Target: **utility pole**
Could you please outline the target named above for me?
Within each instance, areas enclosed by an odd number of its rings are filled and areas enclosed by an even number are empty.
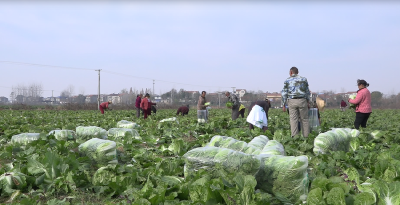
[[[154,93],[155,95],[154,91],[154,88],[155,80],[153,80],[153,93],[152,94],[154,99]]]
[[[53,89],[52,92],[51,104],[53,104],[54,99],[53,94]]]
[[[98,109],[100,109],[100,73],[101,69],[97,70],[94,71],[98,71]]]
[[[220,108],[220,94],[222,93],[218,93],[219,103],[219,104],[218,108]]]
[[[233,89],[233,93],[235,93],[235,88],[237,87],[230,87]]]

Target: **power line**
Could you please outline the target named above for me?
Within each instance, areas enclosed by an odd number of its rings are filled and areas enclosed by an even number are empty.
[[[157,81],[166,83],[183,85],[199,87],[219,88],[229,88],[231,87],[221,86],[214,86],[198,85],[186,83],[182,83],[169,81],[157,79],[149,78],[145,77],[135,76],[127,74],[120,73],[107,70],[101,70],[104,72],[112,74],[117,75],[128,77],[143,79],[150,80],[157,80]],[[21,65],[31,66],[44,67],[54,68],[69,69],[81,70],[94,71],[98,71],[94,69],[80,68],[69,67],[61,66],[48,65],[31,63],[20,62],[8,61],[0,61],[0,63],[12,64]]]
[[[41,64],[27,63],[21,62],[5,61],[0,61],[0,63],[14,64],[19,65],[26,65],[30,66],[47,67],[54,68],[69,69],[82,70],[86,70],[95,71],[95,69],[79,68],[70,67],[60,66],[47,65]]]
[[[103,70],[104,72],[117,75],[128,77],[143,79],[150,80],[156,80],[160,82],[175,84],[186,85],[191,86],[202,87],[219,88],[229,88],[231,87],[219,86],[213,86],[197,85],[185,83],[181,83],[169,81],[157,79],[148,78],[144,77],[134,76],[132,75],[119,73],[111,71],[105,70]]]

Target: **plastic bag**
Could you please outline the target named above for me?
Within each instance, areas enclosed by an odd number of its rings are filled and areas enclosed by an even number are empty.
[[[176,118],[177,117],[173,117],[171,118],[167,118],[160,121],[161,122],[176,122],[178,125],[179,123]]]
[[[257,188],[269,193],[273,194],[277,198],[283,202],[289,203],[293,204],[299,201],[305,201],[308,193],[308,185],[309,183],[307,170],[308,164],[308,160],[307,156],[300,156],[296,157],[292,156],[266,155],[258,155],[261,162],[260,170],[256,175],[257,184]]]
[[[260,160],[253,155],[246,154],[242,152],[236,151],[229,149],[209,146],[207,147],[196,148],[190,151],[183,155],[185,159],[185,169],[184,173],[186,177],[193,175],[200,169],[204,169],[208,171],[212,176],[216,177],[220,177],[221,172],[219,172],[217,168],[221,168],[228,173],[242,173],[246,175],[255,175],[258,171],[260,167]]]
[[[355,131],[351,129],[347,128],[333,128],[333,129],[324,133],[319,134],[315,139],[314,142],[314,147],[313,152],[316,154],[324,154],[328,152],[329,151],[344,151],[346,152],[350,150],[350,143],[354,137],[359,137],[357,136],[361,133],[359,131]]]
[[[266,144],[268,143],[269,139],[267,136],[261,135],[260,136],[254,137],[248,144],[248,146],[252,146],[257,148],[261,150],[265,147]]]
[[[208,119],[208,114],[207,110],[198,110],[197,113],[198,123],[207,123]]]
[[[318,130],[319,126],[320,126],[318,118],[318,109],[316,108],[310,108],[308,114],[309,123],[310,131],[314,131]]]
[[[211,146],[224,148],[228,148],[233,150],[238,151],[244,152],[245,149],[247,149],[247,143],[242,141],[237,140],[231,137],[223,136],[217,136],[219,135],[215,136],[210,140],[210,143],[206,146]]]
[[[71,130],[53,130],[51,131],[50,131],[48,135],[52,135],[53,134],[56,139],[59,140],[66,140],[64,141],[70,140],[74,140],[76,138],[76,134],[75,131]]]
[[[93,138],[106,139],[107,139],[107,131],[104,129],[99,127],[93,126],[86,126],[88,127],[82,126],[80,126],[76,128],[77,142],[80,143],[81,143]]]
[[[260,154],[280,155],[285,156],[285,152],[284,148],[282,144],[275,140],[271,140],[267,142],[267,143],[263,149]]]
[[[141,140],[141,138],[139,134],[135,129],[123,128],[112,128],[108,130],[108,137],[111,139],[115,139],[115,140],[119,139],[123,139],[124,137],[128,137],[136,139]]]
[[[42,135],[43,134],[37,133],[22,133],[17,135],[12,136],[11,140],[11,144],[18,145],[26,145],[33,141],[39,140]]]
[[[116,143],[113,141],[95,138],[94,138],[85,142],[78,147],[79,151],[80,152],[85,155],[99,164],[103,165],[110,164],[116,164],[118,163],[116,150]]]
[[[122,121],[117,122],[117,127],[120,128],[126,128],[133,129],[140,128],[140,125],[137,124],[133,122],[125,120],[120,120]]]

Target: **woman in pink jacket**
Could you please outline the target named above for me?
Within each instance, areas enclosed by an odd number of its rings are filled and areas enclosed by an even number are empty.
[[[371,106],[371,96],[370,91],[366,88],[370,85],[364,80],[357,80],[358,87],[359,89],[357,92],[356,98],[354,99],[349,99],[348,102],[349,102],[356,105],[356,118],[354,123],[355,129],[359,129],[360,124],[364,129],[366,127],[367,121],[372,111]]]

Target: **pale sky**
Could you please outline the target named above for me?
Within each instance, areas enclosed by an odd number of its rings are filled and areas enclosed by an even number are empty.
[[[177,1],[166,3],[93,3],[60,3],[54,4],[43,2],[33,3],[0,3],[0,61],[8,61],[90,69],[93,70],[78,70],[0,63],[1,78],[0,83],[0,96],[10,97],[11,87],[20,84],[41,83],[45,89],[44,96],[51,96],[51,89],[57,95],[71,84],[75,87],[75,94],[97,94],[98,75],[93,69],[102,69],[123,74],[119,75],[101,71],[101,93],[117,93],[126,88],[152,88],[154,78],[156,94],[167,92],[170,88],[213,92],[220,90],[233,90],[229,87],[258,91],[280,91],[292,65],[298,67],[301,76],[307,77],[311,91],[333,90],[337,92],[357,90],[356,79],[364,79],[371,84],[369,89],[387,94],[400,92],[396,87],[400,65],[400,3],[393,2],[377,3],[365,1],[361,3],[357,1],[350,3],[319,3],[312,1],[278,3],[274,1],[266,3],[256,1],[249,3],[185,3]]]

